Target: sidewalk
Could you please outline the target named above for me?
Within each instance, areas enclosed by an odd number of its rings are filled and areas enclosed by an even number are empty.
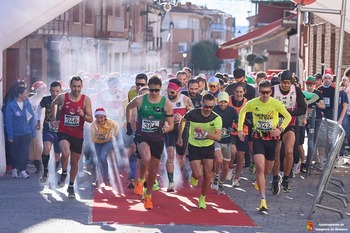
[[[77,180],[79,197],[75,200],[67,199],[66,187],[52,190],[39,182],[39,175],[31,173],[29,180],[13,179],[9,173],[0,178],[0,208],[2,212],[0,216],[0,232],[9,232],[13,233],[20,232],[32,233],[49,232],[81,232],[86,233],[111,231],[120,232],[171,232],[237,232],[241,233],[264,232],[306,232],[307,219],[320,176],[316,173],[306,179],[302,173],[291,180],[292,192],[287,194],[282,192],[274,197],[268,189],[266,193],[267,203],[270,210],[266,215],[257,211],[260,199],[252,184],[255,177],[249,173],[248,169],[244,169],[240,188],[232,188],[230,184],[226,184],[225,191],[256,223],[258,227],[227,227],[217,226],[214,230],[210,227],[200,226],[176,225],[134,226],[119,225],[115,223],[105,224],[89,224],[89,214],[91,202],[91,175],[87,172]],[[345,213],[345,218],[341,219],[339,214],[318,208],[311,218],[314,228],[333,228],[337,233],[336,227],[346,230],[350,233],[350,207],[343,208],[341,201],[325,196],[322,202],[330,206],[342,208]],[[349,196],[350,190],[349,169],[350,165],[345,164],[339,168],[334,169],[334,176],[342,180],[345,184],[345,189]],[[330,188],[338,191],[336,187]],[[268,177],[268,182],[273,178]],[[267,188],[271,187],[269,182]]]

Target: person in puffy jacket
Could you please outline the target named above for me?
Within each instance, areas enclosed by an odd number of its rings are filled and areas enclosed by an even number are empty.
[[[5,121],[5,125],[8,141],[10,145],[9,150],[10,148],[11,161],[13,169],[12,170],[12,177],[17,178],[22,178],[26,179],[30,177],[26,171],[26,166],[28,162],[29,156],[29,147],[31,139],[36,137],[35,118],[32,106],[28,100],[28,89],[23,86],[18,86],[15,92],[15,97],[9,101],[6,107]]]

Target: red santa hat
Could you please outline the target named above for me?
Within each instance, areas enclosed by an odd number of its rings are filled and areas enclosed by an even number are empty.
[[[33,89],[31,90],[37,91],[43,88],[45,88],[48,86],[42,81],[38,81],[34,82],[31,88]]]
[[[95,118],[98,114],[99,115],[107,116],[106,112],[104,108],[97,108],[95,112]]]

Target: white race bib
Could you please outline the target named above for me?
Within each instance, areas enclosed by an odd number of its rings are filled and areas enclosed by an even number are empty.
[[[67,126],[71,126],[76,127],[74,126],[79,126],[80,118],[79,116],[71,115],[64,115],[64,125]]]
[[[144,132],[154,132],[156,127],[159,127],[160,125],[160,121],[158,120],[154,120],[142,119],[142,126],[141,130]]]
[[[256,129],[260,131],[268,131],[272,130],[272,125],[273,127],[272,121],[258,121],[256,125]]]

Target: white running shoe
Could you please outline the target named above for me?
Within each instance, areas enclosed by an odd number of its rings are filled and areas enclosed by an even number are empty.
[[[18,170],[15,168],[13,168],[11,174],[12,172],[12,177],[14,178],[18,178]]]
[[[240,178],[236,178],[236,176],[233,181],[233,185],[231,186],[236,187],[240,187]]]
[[[28,179],[29,177],[29,176],[25,170],[22,170],[19,174],[18,178],[24,179]]]
[[[233,169],[229,169],[226,177],[226,180],[231,181],[233,177]]]

